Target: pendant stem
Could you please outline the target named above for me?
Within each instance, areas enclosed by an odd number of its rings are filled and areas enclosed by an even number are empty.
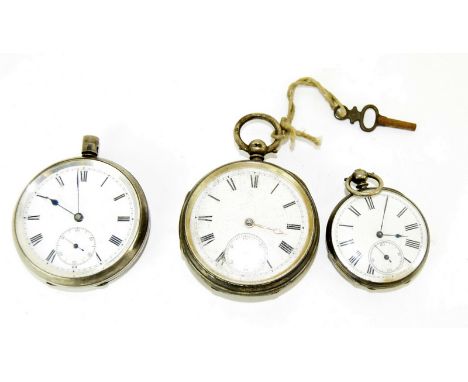
[[[82,156],[85,157],[96,157],[98,156],[99,146],[99,138],[95,136],[89,135],[87,135],[83,137],[82,151]]]

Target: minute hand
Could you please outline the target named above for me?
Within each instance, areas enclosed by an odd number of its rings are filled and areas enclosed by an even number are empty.
[[[76,178],[77,192],[77,213],[80,213],[80,194],[79,177],[79,170],[77,170]]]
[[[384,230],[383,229],[384,220],[387,206],[388,200],[388,194],[386,200],[384,208],[384,210],[381,223],[380,231]]]

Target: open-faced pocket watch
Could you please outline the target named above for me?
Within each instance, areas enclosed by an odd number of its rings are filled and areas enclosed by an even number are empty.
[[[429,230],[425,219],[418,207],[409,199],[400,192],[390,188],[383,187],[382,179],[377,175],[358,169],[345,182],[349,194],[335,207],[328,221],[326,232],[326,240],[330,259],[337,269],[347,278],[370,289],[392,288],[408,282],[421,268],[426,260],[429,248]],[[377,182],[377,187],[369,187],[369,178]]]
[[[49,284],[72,287],[104,285],[121,274],[131,266],[139,256],[145,246],[149,231],[149,213],[146,199],[142,189],[134,177],[126,170],[115,163],[98,157],[99,139],[93,136],[84,136],[82,156],[62,161],[52,165],[35,176],[22,193],[15,211],[13,228],[18,251],[27,266],[38,276]]]
[[[200,180],[188,194],[182,209],[180,220],[180,240],[182,250],[189,263],[202,278],[215,290],[242,295],[261,295],[275,293],[296,278],[310,263],[315,253],[319,237],[319,224],[317,212],[312,198],[305,184],[294,174],[280,167],[263,161],[266,154],[276,152],[281,140],[277,138],[268,146],[262,141],[257,139],[248,144],[241,139],[240,130],[245,123],[254,119],[260,119],[272,124],[277,137],[283,133],[280,124],[271,116],[258,113],[248,115],[239,120],[234,129],[234,138],[240,149],[249,153],[251,159],[227,164],[212,171]]]

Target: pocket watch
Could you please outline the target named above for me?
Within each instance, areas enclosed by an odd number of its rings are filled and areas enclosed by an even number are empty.
[[[326,232],[326,240],[330,259],[337,269],[347,278],[369,289],[380,289],[396,287],[409,282],[422,267],[427,257],[429,248],[429,230],[424,216],[415,204],[408,198],[400,192],[390,188],[383,187],[383,180],[377,175],[358,168],[345,182],[346,188],[350,194],[340,201],[333,211],[328,222]],[[369,187],[369,178],[377,182],[377,187]]]
[[[149,230],[149,213],[146,198],[142,189],[136,180],[127,170],[115,163],[98,157],[99,139],[93,136],[84,136],[83,141],[82,157],[69,159],[53,164],[35,176],[22,193],[17,204],[13,222],[14,236],[19,254],[29,268],[38,276],[49,284],[70,287],[104,285],[121,274],[131,266],[140,255],[147,241]]]
[[[275,293],[295,279],[310,263],[316,251],[319,235],[319,223],[316,208],[308,189],[298,176],[280,167],[263,161],[266,154],[276,152],[281,140],[276,138],[268,147],[262,140],[256,139],[247,145],[241,138],[240,132],[245,123],[255,119],[261,119],[272,125],[278,137],[282,132],[280,124],[270,115],[255,113],[241,118],[234,128],[234,138],[240,149],[249,153],[251,159],[227,164],[212,171],[200,180],[188,194],[182,209],[180,220],[180,236],[181,248],[188,262],[209,286],[216,290],[241,295],[262,295]]]

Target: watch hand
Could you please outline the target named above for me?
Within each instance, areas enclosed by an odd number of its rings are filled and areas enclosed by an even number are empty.
[[[385,257],[386,254],[379,248],[377,247],[379,246],[375,246],[376,250],[377,248],[379,252],[380,251]]]
[[[78,212],[76,213],[80,213],[80,196],[79,179],[79,170],[77,169],[76,179],[77,189],[77,210]]]
[[[253,219],[251,218],[247,218],[244,223],[247,227],[251,227],[256,226],[256,227],[269,230],[277,234],[286,234],[280,229],[276,228],[272,228],[255,223]]]
[[[61,205],[60,204],[58,200],[50,198],[49,197],[38,194],[35,194],[39,197],[50,200],[53,206],[58,206],[68,212],[73,215],[75,215],[75,214],[66,208]]]
[[[389,256],[389,255],[386,254],[377,246],[374,247],[379,250],[384,256],[384,259],[390,261],[388,262],[392,262]]]
[[[83,251],[85,250],[80,247],[79,246],[79,245],[73,242],[64,236],[62,236],[63,239],[67,241],[71,244],[72,244],[75,249],[81,249],[79,250]]]
[[[75,244],[73,242],[64,236],[62,236],[62,238],[72,244]]]
[[[277,228],[272,228],[255,223],[253,223],[253,225],[263,229],[266,229],[271,231],[275,233],[276,234],[285,234],[281,229]]]
[[[382,234],[382,236],[390,236],[398,238],[404,237],[408,237],[406,235],[396,234]]]
[[[389,255],[384,253],[380,248],[377,247],[379,246],[375,246],[375,248],[379,250],[384,256],[384,259],[387,260],[391,263],[392,263],[392,262]]]
[[[388,201],[388,194],[386,200],[383,214],[382,219],[380,230],[381,231],[382,231],[384,222],[385,215]]]

